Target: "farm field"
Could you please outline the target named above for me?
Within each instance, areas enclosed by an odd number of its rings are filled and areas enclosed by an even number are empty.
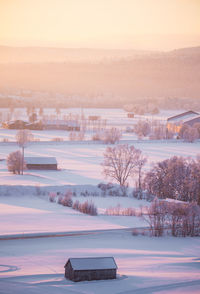
[[[1,241],[1,246],[0,257],[1,261],[0,272],[0,289],[1,294],[9,294],[13,293],[20,294],[28,293],[32,294],[47,293],[56,293],[83,294],[87,293],[100,294],[111,294],[152,293],[199,293],[200,289],[200,275],[199,250],[200,242],[199,238],[173,238],[169,237],[157,238],[152,238],[141,236],[132,236],[130,232],[116,231],[114,232],[104,232],[99,234],[53,238],[8,240]],[[118,274],[116,280],[95,281],[74,283],[64,278],[64,265],[68,258],[74,257],[103,256],[114,256],[118,267]]]
[[[103,154],[107,146],[107,144],[97,143],[90,140],[91,133],[87,132],[85,141],[69,141],[67,131],[33,131],[33,136],[41,141],[31,142],[25,150],[25,156],[50,156],[56,157],[58,164],[58,170],[25,170],[24,175],[15,175],[7,171],[6,159],[8,154],[19,149],[15,141],[16,130],[0,129],[0,249],[0,294],[7,294],[33,294],[48,293],[91,294],[174,293],[191,293],[196,294],[200,292],[200,261],[199,256],[200,238],[174,238],[167,236],[159,238],[152,238],[145,236],[132,235],[132,228],[148,227],[142,218],[131,216],[114,216],[104,214],[107,208],[119,206],[126,208],[131,207],[137,210],[142,206],[150,204],[144,200],[137,200],[130,195],[126,197],[102,195],[96,186],[101,182],[107,182],[102,173]],[[118,266],[117,280],[98,281],[74,283],[64,278],[64,265],[69,257],[86,257],[89,256],[114,256]],[[124,132],[119,144],[126,144],[133,145],[140,150],[149,158],[144,170],[147,170],[155,163],[173,156],[179,156],[195,158],[200,152],[200,141],[189,143],[176,140],[161,141],[137,140],[135,135]],[[98,210],[98,216],[90,216],[49,201],[47,196],[49,192],[65,192],[68,188],[78,193],[72,197],[74,201],[93,201]],[[130,122],[120,110],[108,110],[110,121],[110,126],[116,125],[117,121],[123,129]],[[132,178],[129,183],[130,192],[136,178]],[[81,191],[89,191],[91,195],[81,196]],[[56,142],[51,140],[56,137],[60,137],[64,141]],[[2,142],[5,138],[9,138],[9,142]],[[166,113],[161,118],[167,117]]]
[[[135,115],[134,118],[127,118],[127,112],[122,109],[112,109],[90,108],[82,109],[76,108],[60,109],[59,115],[57,115],[55,109],[51,108],[45,108],[43,111],[43,116],[39,116],[39,109],[34,110],[37,114],[39,120],[48,119],[58,120],[61,119],[61,120],[66,118],[66,116],[71,117],[71,119],[80,119],[83,115],[86,119],[90,116],[94,115],[105,121],[107,128],[116,127],[122,131],[122,140],[130,140],[137,139],[137,136],[133,133],[130,134],[125,132],[126,128],[132,128],[134,124],[136,124],[138,120],[146,120],[150,122],[154,121],[158,121],[165,124],[167,118],[178,113],[181,113],[181,111],[170,111],[162,110],[159,114],[155,115]],[[69,140],[69,131],[51,130],[45,130],[41,131],[33,130],[32,132],[34,140],[45,141],[51,141],[55,139],[55,138],[59,138],[65,141]],[[2,128],[0,131],[0,141],[4,141],[4,140],[12,142],[15,141],[16,134],[17,130],[8,130]],[[21,119],[28,122],[28,117],[25,108],[16,108],[12,114],[10,120],[14,120]],[[8,120],[10,110],[9,108],[1,109],[0,108],[1,120],[4,121]],[[85,140],[90,140],[93,133],[91,130],[92,128],[91,125],[85,134]]]
[[[103,154],[107,146],[108,145],[92,142],[32,142],[25,150],[25,156],[51,156],[56,157],[58,164],[59,171],[48,171],[26,170],[23,176],[19,175],[13,175],[7,171],[6,160],[9,153],[19,150],[19,146],[15,143],[0,143],[0,178],[4,185],[36,185],[43,186],[48,185],[52,186],[61,185],[95,185],[102,181],[106,181],[102,173],[102,168],[101,164],[103,160]],[[143,154],[147,156],[148,161],[144,168],[148,169],[154,163],[168,158],[173,156],[196,157],[196,155],[200,153],[200,140],[194,143],[190,143],[175,141],[133,141],[121,141],[120,143],[124,144],[125,143],[132,144],[143,152]],[[129,183],[132,184],[134,180]]]

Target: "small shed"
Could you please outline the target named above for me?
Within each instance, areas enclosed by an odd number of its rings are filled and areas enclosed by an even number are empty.
[[[75,282],[83,281],[111,279],[116,279],[117,266],[113,257],[89,257],[87,258],[69,258],[64,267],[65,267],[65,275],[66,279],[69,279]]]
[[[100,120],[100,116],[94,115],[90,115],[88,118],[89,120],[94,121]]]
[[[25,157],[24,160],[26,164],[27,169],[47,170],[57,170],[57,161],[55,157]]]
[[[127,112],[127,117],[130,118],[134,118],[134,113],[130,112],[128,114]]]

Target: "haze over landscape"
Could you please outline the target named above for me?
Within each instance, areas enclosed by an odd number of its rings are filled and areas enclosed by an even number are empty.
[[[0,87],[4,97],[22,90],[34,92],[39,91],[51,96],[59,93],[63,98],[59,104],[67,106],[77,106],[79,102],[68,97],[74,96],[79,97],[83,106],[111,106],[116,105],[120,108],[124,104],[143,99],[177,98],[182,99],[196,99],[199,104],[200,78],[200,17],[200,2],[196,0],[168,0],[140,0],[107,0],[97,1],[87,0],[83,1],[77,0],[45,0],[41,1],[23,0],[0,0]]]
[[[0,0],[0,17],[1,21],[0,34],[0,43],[4,45],[21,46],[36,46],[53,47],[86,48],[125,49],[156,50],[164,51],[171,50],[183,47],[191,47],[199,45],[200,37],[200,21],[199,17],[200,9],[200,2],[197,0],[125,0],[83,0],[34,0]]]
[[[195,294],[200,293],[200,71],[200,0],[0,0],[0,249],[0,294],[151,294]]]

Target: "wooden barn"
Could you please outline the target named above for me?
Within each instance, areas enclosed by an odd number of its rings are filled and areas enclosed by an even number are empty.
[[[57,161],[55,157],[25,157],[24,160],[26,164],[27,169],[45,170],[57,170]]]
[[[113,257],[90,257],[88,258],[69,258],[64,267],[65,267],[65,275],[66,279],[69,279],[75,282],[83,281],[111,279],[116,279],[117,266]]]

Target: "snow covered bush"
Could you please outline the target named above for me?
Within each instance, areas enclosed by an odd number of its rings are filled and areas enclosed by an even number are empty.
[[[73,131],[69,133],[69,140],[72,141],[83,141],[85,137],[85,134],[84,130],[82,130],[78,132],[77,131]]]
[[[63,141],[65,140],[61,137],[54,137],[56,138],[52,138],[52,141],[59,142]]]
[[[101,139],[104,143],[109,144],[116,144],[114,143],[119,142],[120,138],[121,138],[122,134],[120,130],[116,128],[112,128],[108,130],[105,130],[102,136],[102,139]]]
[[[57,202],[59,203],[57,204],[60,204],[64,206],[71,207],[73,206],[73,202],[72,198],[73,194],[72,194],[71,190],[67,190],[65,194],[64,195],[60,195]]]
[[[121,131],[119,129],[115,128],[112,128],[107,130],[101,131],[99,131],[94,134],[93,133],[92,140],[95,141],[101,141],[106,144],[114,144],[119,141],[122,135]]]
[[[22,169],[22,164],[24,170],[26,166],[23,160],[23,157],[20,151],[16,151],[11,153],[10,153],[7,158],[7,165],[8,171],[13,172],[15,174],[20,174],[20,173]]]
[[[121,206],[119,203],[118,205],[114,207],[110,207],[106,209],[105,213],[106,215],[110,215],[119,216],[119,215],[126,216],[138,216],[140,215],[139,212],[137,212],[134,208],[130,207],[126,208],[121,207]]]
[[[52,202],[56,202],[56,198],[57,194],[53,192],[50,192],[49,195],[49,201]]]
[[[71,190],[67,190],[65,194],[62,198],[61,203],[63,206],[72,207],[73,205],[72,194]]]
[[[62,197],[61,201],[60,199],[60,204],[64,205],[62,206],[72,207],[73,205],[73,203],[72,198],[65,195],[66,196]]]
[[[73,205],[72,208],[86,214],[93,215],[93,216],[99,214],[97,213],[97,209],[96,207],[92,201],[86,201],[82,203],[81,203],[77,200],[76,200]]]
[[[103,183],[99,183],[97,187],[102,191],[102,196],[104,196],[108,193],[109,193],[110,190],[114,188],[113,184],[111,183],[106,183],[108,184]]]
[[[150,123],[147,121],[145,121],[139,120],[135,126],[134,125],[134,130],[137,135],[141,137],[145,137],[150,134],[151,128]]]

